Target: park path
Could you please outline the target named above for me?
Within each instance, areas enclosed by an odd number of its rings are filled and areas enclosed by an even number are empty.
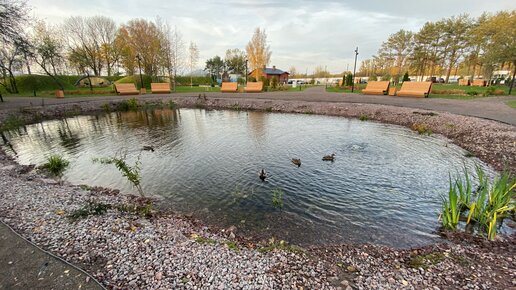
[[[73,289],[77,289],[94,290],[103,288],[87,275],[73,267],[54,257],[40,250],[20,237],[4,224],[0,222],[0,289]]]
[[[444,112],[493,120],[509,124],[516,126],[516,110],[506,105],[505,102],[509,100],[516,100],[516,96],[495,97],[481,98],[469,100],[463,100],[432,98],[410,98],[391,96],[383,96],[366,95],[347,93],[332,93],[326,92],[324,86],[317,86],[308,88],[302,91],[275,92],[253,93],[222,93],[218,92],[192,93],[179,93],[156,95],[143,95],[139,98],[150,99],[166,99],[172,97],[197,97],[202,94],[212,98],[247,99],[258,99],[271,100],[320,102],[337,103],[353,103],[374,104],[404,107]],[[135,96],[91,96],[89,97],[71,97],[63,99],[32,97],[4,97],[5,102],[0,104],[0,110],[5,109],[13,109],[31,106],[49,106],[67,103],[74,103],[79,104],[83,102],[96,101],[103,101],[107,102],[112,100],[127,99]]]

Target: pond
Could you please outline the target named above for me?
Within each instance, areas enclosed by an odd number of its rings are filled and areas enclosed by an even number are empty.
[[[336,117],[310,115],[192,109],[164,110],[141,112],[123,112],[92,116],[81,116],[60,120],[47,121],[4,133],[2,147],[22,164],[42,164],[51,153],[64,155],[71,163],[63,178],[74,184],[88,184],[120,189],[125,192],[136,192],[113,166],[94,164],[91,160],[96,157],[111,157],[121,150],[127,151],[130,164],[141,154],[143,188],[146,193],[163,197],[161,205],[183,214],[191,214],[209,224],[226,227],[236,225],[240,234],[263,238],[272,236],[300,245],[309,245],[341,243],[373,243],[397,247],[421,246],[437,241],[438,213],[440,209],[440,194],[447,193],[449,173],[455,174],[465,166],[472,170],[478,160],[464,157],[465,151],[443,138],[419,135],[403,127]],[[272,200],[274,190],[282,190],[282,207],[274,207]],[[259,172],[263,167],[270,176],[263,183],[259,177]],[[335,153],[335,162],[322,161],[323,155]],[[298,167],[291,162],[291,158],[301,158],[302,165]],[[141,151],[142,146],[153,146],[156,151]],[[492,170],[482,165],[489,172],[494,174]]]

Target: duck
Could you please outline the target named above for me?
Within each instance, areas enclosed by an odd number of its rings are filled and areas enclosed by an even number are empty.
[[[264,169],[261,169],[259,176],[259,178],[263,181],[265,181],[266,177],[267,179],[267,174]]]
[[[330,155],[327,155],[323,156],[322,160],[325,161],[331,161],[333,162],[335,158],[335,153],[334,153]]]
[[[292,158],[291,161],[293,164],[298,166],[299,168],[301,165],[301,161],[300,159]]]
[[[148,151],[154,152],[154,147],[152,146],[147,145],[143,146],[142,150],[147,151]]]

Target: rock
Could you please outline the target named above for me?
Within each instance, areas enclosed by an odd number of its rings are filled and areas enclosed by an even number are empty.
[[[391,284],[395,284],[396,282],[396,280],[394,278],[390,277],[388,279],[388,283]]]
[[[406,280],[402,280],[402,284],[405,286],[408,286],[408,282]]]
[[[346,268],[348,272],[356,272],[358,271],[357,268],[351,265],[350,266],[346,266],[348,267]]]
[[[1,170],[5,170],[7,171],[15,169],[17,167],[14,165],[9,165],[5,166],[1,168],[0,169]]]
[[[349,285],[349,281],[345,280],[343,280],[339,283],[345,287]]]

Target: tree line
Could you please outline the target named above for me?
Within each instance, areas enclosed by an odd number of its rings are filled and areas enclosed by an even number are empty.
[[[503,11],[493,14],[484,13],[479,18],[473,18],[465,14],[442,19],[435,22],[426,22],[418,32],[407,31],[403,29],[389,36],[372,58],[362,61],[358,76],[382,76],[387,79],[393,78],[397,82],[404,73],[408,72],[412,75],[425,76],[445,76],[445,82],[448,82],[452,74],[473,78],[481,76],[489,80],[495,70],[507,70],[512,71],[512,80],[516,72],[516,10],[511,11]]]
[[[30,7],[24,1],[14,0],[0,0],[0,69],[3,77],[0,83],[7,91],[17,93],[17,89],[14,75],[21,72],[31,74],[34,68],[52,77],[62,87],[57,75],[71,74],[99,76],[104,75],[111,76],[121,74],[121,70],[128,75],[132,75],[140,71],[149,76],[171,76],[171,80],[187,69],[193,70],[198,62],[199,51],[195,43],[191,42],[187,48],[180,31],[158,17],[155,21],[140,19],[133,19],[119,26],[112,18],[101,16],[84,17],[80,16],[69,17],[60,25],[50,25],[41,20],[29,18]]]

